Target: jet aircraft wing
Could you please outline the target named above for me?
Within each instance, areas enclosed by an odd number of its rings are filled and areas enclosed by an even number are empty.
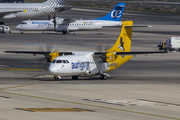
[[[64,11],[72,8],[72,6],[68,5],[62,5],[64,6],[56,7],[55,6],[55,10],[58,12]]]
[[[20,12],[26,11],[24,10],[0,10],[0,17],[2,17],[8,14]]]

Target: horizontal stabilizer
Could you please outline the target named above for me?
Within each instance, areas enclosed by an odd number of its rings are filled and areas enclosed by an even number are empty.
[[[134,25],[132,26],[123,26],[126,27],[146,27],[151,28],[153,26],[149,25]]]

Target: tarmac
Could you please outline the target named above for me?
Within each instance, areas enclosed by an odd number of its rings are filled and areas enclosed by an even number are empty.
[[[64,35],[62,33],[50,32],[48,31],[44,33],[31,31],[20,34],[21,33],[13,28],[24,19],[16,19],[14,20],[7,20],[8,24],[11,28],[12,32],[11,34],[0,34],[0,107],[0,120],[47,120],[51,119],[56,120],[73,120],[93,120],[145,120],[180,120],[180,73],[180,53],[156,54],[146,56],[144,55],[138,55],[117,69],[109,73],[111,77],[106,80],[100,80],[98,76],[88,78],[80,77],[79,80],[72,80],[71,77],[66,77],[59,81],[54,81],[53,77],[47,70],[49,65],[44,60],[44,56],[37,56],[21,54],[5,54],[3,50],[35,51],[44,48],[44,50],[49,49],[56,51],[97,51],[96,47],[100,44],[107,45],[110,47],[113,46],[119,35],[121,28],[108,28],[97,31],[81,31],[74,34]],[[134,21],[134,25],[152,25],[152,28],[133,28],[132,43],[132,51],[158,51],[157,45],[159,41],[165,41],[168,37],[179,36],[180,20],[180,16],[176,15],[148,13],[124,11],[121,21],[130,20]],[[111,11],[106,9],[97,9],[76,7],[70,10],[62,12],[57,15],[65,18],[92,19],[102,17]],[[33,18],[36,19],[48,19],[45,17]]]

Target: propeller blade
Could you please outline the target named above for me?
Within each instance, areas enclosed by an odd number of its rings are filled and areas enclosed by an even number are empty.
[[[47,44],[46,42],[45,47],[45,48],[47,52],[51,52],[53,47],[51,44]]]

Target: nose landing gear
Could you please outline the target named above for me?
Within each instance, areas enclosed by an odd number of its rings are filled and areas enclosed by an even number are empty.
[[[60,81],[61,79],[61,77],[59,76],[54,76],[55,81]]]

